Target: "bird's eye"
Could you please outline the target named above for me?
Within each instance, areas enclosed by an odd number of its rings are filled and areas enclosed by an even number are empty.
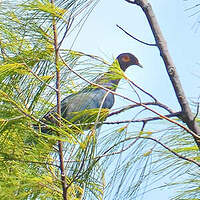
[[[127,56],[123,56],[122,59],[123,62],[129,62],[130,61],[130,57],[126,55]]]

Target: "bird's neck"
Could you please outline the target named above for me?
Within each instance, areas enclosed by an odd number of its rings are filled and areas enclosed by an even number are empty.
[[[108,72],[106,73],[101,77],[97,80],[97,83],[113,91],[115,91],[119,83],[120,79],[116,79],[114,76],[113,72]]]

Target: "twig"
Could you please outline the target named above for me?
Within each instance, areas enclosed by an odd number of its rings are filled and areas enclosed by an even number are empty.
[[[158,117],[149,117],[147,118],[140,119],[128,120],[119,121],[107,122],[103,122],[103,124],[116,124],[131,123],[129,122],[136,123],[142,122],[144,123],[152,121],[162,120],[164,118]],[[174,117],[178,117],[180,114],[180,112],[175,113],[166,115],[165,116],[165,117],[170,118]]]
[[[117,121],[113,121],[107,122],[109,121],[102,121],[104,122],[98,121],[96,124],[96,122],[76,124],[76,126],[85,126],[98,124],[96,125],[108,124],[106,125],[113,124],[119,124],[134,123],[146,123],[152,121],[163,120],[163,118],[161,117],[147,117],[149,118],[137,119],[127,120]],[[170,114],[164,116],[166,117],[169,118],[175,117],[178,117],[180,114],[180,112],[177,112],[175,113]],[[68,125],[70,128],[74,125]]]
[[[68,21],[65,32],[64,32],[63,36],[58,45],[58,48],[60,48],[68,32],[71,27],[74,20],[74,19],[73,17],[71,21],[71,15],[68,20]],[[73,13],[69,14],[72,15],[72,14]]]
[[[167,106],[157,101],[158,102],[146,102],[142,103],[145,105],[149,105],[158,106],[164,109],[170,113],[172,113],[170,114],[176,113]],[[125,111],[129,109],[138,107],[141,105],[135,104],[131,105],[129,105],[124,108],[121,109],[110,113],[108,116],[109,117],[113,115],[115,115]],[[178,113],[180,113],[179,111]]]
[[[156,139],[151,137],[145,137],[139,136],[139,138],[147,139],[152,140],[159,144],[166,149],[179,158],[187,161],[193,163],[199,167],[200,167],[200,163],[195,161],[195,160],[188,158],[177,153],[171,149],[167,146]]]
[[[127,82],[129,82],[134,86],[140,90],[144,93],[149,96],[156,102],[157,102],[157,99],[152,95],[146,91],[136,84],[125,75],[125,79],[129,81]]]
[[[50,88],[57,92],[57,89],[53,87],[44,81],[35,73],[26,65],[28,67],[28,71],[36,78],[41,82]]]
[[[158,46],[155,44],[143,42],[142,40],[140,40],[133,36],[122,28],[121,26],[117,25],[116,26],[129,36],[135,40],[143,44],[150,46]]]
[[[99,161],[100,158],[114,155],[122,153],[122,152],[127,150],[128,149],[139,139],[148,139],[154,141],[159,144],[173,154],[179,158],[185,160],[198,166],[199,167],[200,167],[200,163],[194,160],[181,155],[177,153],[164,144],[158,140],[154,138],[150,137],[138,136],[134,137],[130,137],[125,139],[121,141],[116,144],[115,144],[107,150],[101,155],[96,157]],[[129,140],[133,140],[131,139],[135,140],[131,143],[125,148],[120,151],[116,152],[111,152],[113,153],[108,154],[109,151],[121,143],[123,143]]]

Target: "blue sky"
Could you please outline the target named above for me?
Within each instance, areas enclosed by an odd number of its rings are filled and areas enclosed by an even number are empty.
[[[154,40],[150,29],[144,14],[139,7],[129,4],[122,0],[101,0],[90,16],[78,37],[73,48],[88,53],[94,54],[110,60],[122,52],[130,52],[136,55],[144,67],[143,70],[132,67],[127,73],[131,78],[161,100],[171,104],[175,109],[178,105],[174,96],[173,91],[157,48],[155,47],[150,47],[139,43],[126,35],[115,26],[118,24],[135,36],[146,42],[153,42]],[[163,1],[151,0],[152,5],[160,26],[167,41],[169,50],[172,56],[184,88],[188,97],[197,97],[199,92],[198,83],[200,79],[194,75],[198,75],[199,67],[198,63],[199,59],[199,45],[200,41],[199,36],[199,32],[193,27],[194,21],[198,21],[198,15],[191,17],[188,16],[193,12],[185,11],[184,10],[192,5],[180,0],[176,1],[172,0]],[[166,97],[166,87],[168,90],[168,95],[170,92],[170,97]]]
[[[116,23],[121,26],[136,37],[142,40],[150,43],[154,42],[153,36],[143,12],[138,6],[132,5],[122,0],[101,0],[92,13],[86,22],[75,43],[73,49],[100,56],[111,61],[112,58],[123,52],[130,52],[136,55],[144,67],[143,69],[132,67],[125,72],[131,79],[160,100],[176,110],[180,110],[163,63],[158,50],[156,47],[150,47],[139,43],[126,35],[116,27]],[[190,101],[199,96],[199,79],[200,57],[199,50],[200,40],[198,27],[196,22],[200,19],[198,15],[192,17],[188,17],[196,10],[185,11],[183,10],[189,7],[200,1],[166,0],[149,0],[155,13],[165,38],[167,42],[170,53],[173,59],[186,94]],[[143,200],[148,200],[157,199],[168,200],[172,191],[153,191],[146,195]]]

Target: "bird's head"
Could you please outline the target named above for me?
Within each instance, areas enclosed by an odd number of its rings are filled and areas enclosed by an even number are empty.
[[[130,66],[132,65],[136,65],[142,67],[142,66],[139,62],[137,58],[132,54],[130,53],[123,53],[121,54],[116,58],[118,61],[121,69],[124,71]]]

